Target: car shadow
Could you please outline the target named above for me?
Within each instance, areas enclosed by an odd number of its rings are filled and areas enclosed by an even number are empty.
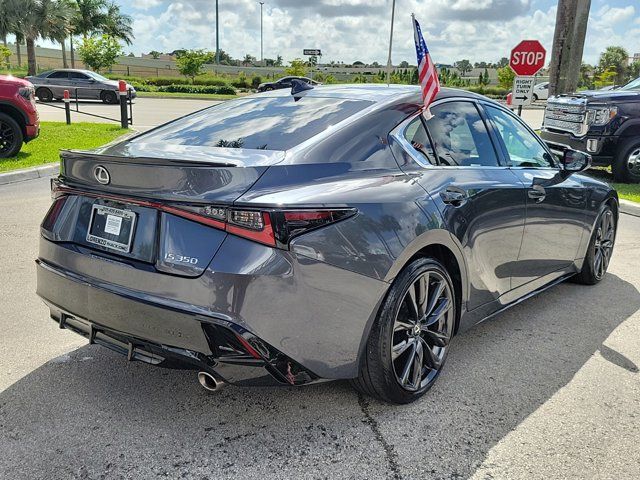
[[[613,331],[640,308],[640,295],[635,286],[610,273],[599,285],[590,288],[565,282],[456,337],[442,377],[423,399],[405,406],[388,405],[357,394],[344,381],[299,388],[227,388],[209,395],[197,384],[195,372],[161,369],[138,363],[127,363],[125,359],[98,346],[86,346],[48,362],[0,393],[0,471],[7,472],[7,478],[145,478],[156,476],[195,478],[372,478],[468,478],[483,461],[491,448],[568,383],[595,352],[617,367],[638,374],[638,366],[603,343]]]

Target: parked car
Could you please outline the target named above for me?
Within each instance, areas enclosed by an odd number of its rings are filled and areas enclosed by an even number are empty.
[[[35,102],[33,85],[27,81],[10,76],[0,75],[0,158],[7,158],[15,156],[21,149],[23,144],[35,139],[39,134],[39,118]]]
[[[42,224],[36,288],[58,324],[128,357],[155,365],[181,365],[196,370],[203,387],[214,391],[226,382],[242,385],[257,384],[303,385],[329,379],[351,379],[358,390],[389,402],[406,403],[422,396],[440,375],[455,334],[565,279],[593,285],[604,277],[614,245],[618,213],[617,193],[605,183],[577,174],[589,166],[589,155],[568,149],[559,160],[521,119],[494,101],[469,92],[443,88],[425,117],[419,88],[410,86],[352,85],[311,88],[297,96],[282,90],[222,103],[97,151],[63,151],[61,174],[53,184],[53,203]]]
[[[614,90],[603,90],[585,91],[552,97],[548,100],[545,112],[541,135],[550,148],[560,154],[567,148],[581,150],[592,155],[594,164],[600,166],[611,166],[614,177],[617,182],[640,183],[640,78]]]
[[[535,85],[533,91],[533,101],[544,100],[548,99],[549,89],[549,82],[544,82]]]
[[[64,90],[69,90],[71,97],[80,99],[101,100],[105,103],[112,104],[119,104],[119,96],[118,92],[119,82],[114,80],[110,80],[98,73],[87,70],[65,69],[46,71],[36,76],[25,77],[36,87],[36,95],[41,102],[49,102],[62,99],[64,95]],[[128,83],[127,88],[132,98],[136,98],[136,90]]]
[[[312,86],[316,86],[320,85],[320,83],[306,77],[292,76],[288,76],[280,79],[274,82],[261,83],[257,89],[258,92],[262,92],[281,89],[291,88],[293,85],[292,80],[299,80]]]

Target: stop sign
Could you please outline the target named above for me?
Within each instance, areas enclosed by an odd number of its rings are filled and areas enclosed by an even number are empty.
[[[511,50],[510,66],[515,73],[520,76],[531,76],[536,74],[544,66],[546,53],[544,47],[536,40],[524,40]]]

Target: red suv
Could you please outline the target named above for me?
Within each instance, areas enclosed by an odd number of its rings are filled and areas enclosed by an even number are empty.
[[[35,94],[33,85],[27,81],[10,76],[0,75],[0,158],[14,157],[20,150],[23,144],[37,137],[39,133],[39,119],[35,101]]]

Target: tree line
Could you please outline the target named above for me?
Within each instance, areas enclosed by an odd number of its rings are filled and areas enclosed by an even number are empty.
[[[21,45],[26,44],[28,75],[36,75],[36,41],[40,39],[52,41],[60,44],[62,48],[63,66],[68,69],[66,42],[69,42],[71,61],[71,67],[75,69],[75,57],[74,40],[79,36],[82,40],[81,49],[95,49],[98,42],[106,42],[112,47],[120,41],[130,45],[133,39],[132,18],[120,11],[120,7],[113,0],[0,0],[0,37],[5,48],[7,47],[7,37],[12,34],[16,40],[16,54],[18,58],[18,65],[22,66],[22,56]]]

